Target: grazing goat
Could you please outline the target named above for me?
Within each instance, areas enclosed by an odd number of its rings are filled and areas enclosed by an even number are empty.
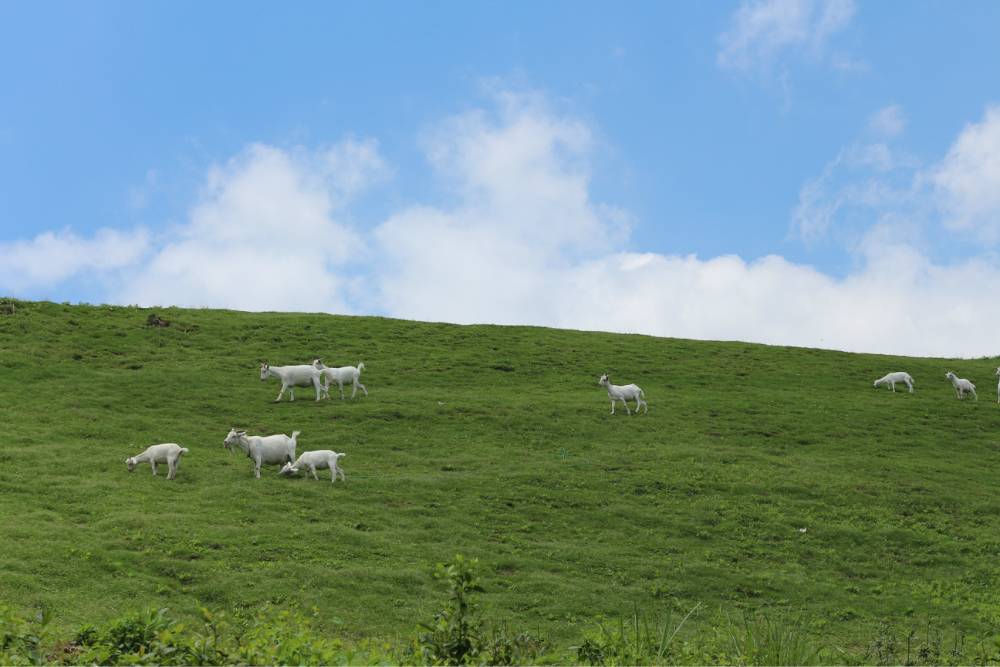
[[[314,386],[316,393],[316,401],[319,401],[322,394],[320,371],[309,365],[302,365],[271,367],[266,360],[261,363],[260,376],[262,382],[270,377],[277,377],[282,383],[281,389],[275,402],[279,402],[287,388],[290,393],[290,401],[295,401],[294,390],[296,386]]]
[[[616,401],[621,401],[626,408],[627,414],[632,415],[626,400],[633,399],[636,401],[636,413],[638,414],[640,406],[644,408],[644,412],[648,414],[648,406],[644,399],[644,393],[642,389],[635,384],[623,385],[621,386],[612,384],[606,372],[600,378],[598,384],[607,388],[608,395],[611,400],[611,415],[615,414],[615,405]]]
[[[346,481],[343,471],[339,465],[339,459],[347,455],[343,453],[337,453],[331,450],[316,450],[305,452],[293,463],[286,463],[280,472],[285,475],[296,474],[303,468],[309,468],[314,478],[318,481],[317,469],[331,469],[331,483],[335,483],[338,473],[342,481]]]
[[[976,401],[978,399],[974,384],[967,379],[959,378],[952,372],[949,371],[945,376],[946,378],[950,380],[956,392],[956,394],[959,399],[963,399],[966,393],[971,393]]]
[[[914,380],[907,372],[894,372],[888,374],[881,378],[874,381],[873,387],[877,388],[881,385],[888,385],[893,392],[895,392],[895,385],[897,382],[901,383],[905,383],[908,387],[910,393],[913,393],[913,388]]]
[[[156,469],[157,463],[166,463],[168,467],[167,480],[175,479],[180,457],[189,452],[188,448],[184,448],[175,443],[165,443],[150,446],[140,454],[124,459],[129,472],[133,472],[139,463],[150,462],[153,476],[157,474]]]
[[[324,365],[321,359],[314,359],[312,366],[321,372],[325,380],[324,391],[326,398],[329,398],[329,388],[331,381],[335,381],[338,385],[342,401],[345,398],[343,388],[344,383],[349,382],[353,383],[352,400],[356,395],[356,393],[359,388],[363,391],[366,397],[368,396],[367,390],[364,385],[359,382],[360,375],[365,366],[363,362],[359,362],[357,367],[350,366],[335,368],[331,368]]]
[[[266,436],[248,436],[245,431],[238,431],[234,428],[227,435],[223,443],[227,450],[232,451],[233,446],[238,446],[253,461],[255,478],[260,479],[260,469],[262,464],[273,465],[279,465],[295,460],[296,438],[302,432],[294,431],[291,437],[281,434]]]

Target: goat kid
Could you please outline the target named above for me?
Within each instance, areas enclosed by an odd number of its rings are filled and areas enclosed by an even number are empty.
[[[974,384],[967,379],[959,378],[952,372],[950,371],[944,376],[950,380],[956,392],[956,396],[960,399],[963,399],[966,393],[971,393],[976,401],[978,400]]]
[[[359,381],[361,373],[365,366],[363,362],[359,362],[357,367],[349,366],[334,368],[327,367],[322,362],[322,360],[317,358],[313,362],[312,367],[321,372],[325,382],[323,389],[326,398],[329,398],[329,387],[332,381],[338,384],[339,389],[342,401],[345,397],[343,387],[345,383],[349,382],[353,384],[352,399],[356,396],[357,391],[360,387],[366,397],[368,396],[367,388]]]
[[[262,362],[259,378],[263,381],[271,377],[278,378],[282,384],[281,389],[274,402],[279,402],[287,389],[290,394],[290,402],[295,400],[294,391],[295,387],[313,386],[316,392],[316,401],[320,400],[322,394],[321,379],[321,372],[309,365],[300,365],[271,367],[266,360]]]
[[[129,472],[133,472],[138,464],[148,462],[151,466],[153,475],[157,475],[156,468],[157,463],[166,463],[168,468],[167,480],[173,480],[176,476],[180,457],[189,452],[188,448],[184,448],[175,443],[164,443],[150,446],[140,454],[124,459]]]
[[[615,403],[620,400],[625,407],[628,415],[631,416],[631,412],[628,405],[627,400],[636,400],[636,413],[638,414],[640,407],[644,408],[644,413],[648,413],[648,406],[644,398],[644,393],[642,389],[635,384],[623,385],[621,386],[612,384],[606,372],[599,379],[598,384],[605,387],[611,400],[611,415],[615,414]]]
[[[873,387],[877,388],[882,385],[887,385],[895,393],[895,383],[905,383],[909,389],[909,393],[913,393],[913,388],[914,380],[907,372],[892,372],[874,381]]]
[[[237,431],[234,427],[226,437],[223,444],[231,452],[234,446],[238,447],[253,461],[255,478],[260,479],[260,469],[262,465],[279,465],[295,460],[296,440],[301,431],[293,431],[292,437],[282,434],[266,436],[248,436],[246,431]]]
[[[347,455],[343,453],[337,453],[331,450],[315,450],[305,452],[293,463],[286,463],[280,472],[285,475],[297,474],[303,468],[309,469],[314,479],[318,481],[317,469],[329,469],[331,473],[331,483],[335,482],[338,474],[342,481],[347,481],[338,460]]]

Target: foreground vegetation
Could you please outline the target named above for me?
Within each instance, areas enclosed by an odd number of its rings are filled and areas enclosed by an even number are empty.
[[[230,620],[225,613],[202,609],[199,621],[188,626],[173,619],[165,609],[128,614],[103,626],[86,625],[67,638],[46,637],[47,617],[42,613],[31,622],[0,608],[0,663],[14,665],[49,664],[99,664],[103,665],[368,664],[501,665],[571,663],[595,665],[676,664],[813,665],[829,664],[928,665],[996,664],[1000,658],[1000,642],[968,642],[959,634],[948,638],[931,628],[897,637],[890,628],[882,628],[861,653],[814,643],[794,625],[760,616],[725,620],[691,637],[680,632],[697,607],[678,622],[668,617],[645,618],[637,612],[613,625],[601,624],[568,651],[547,645],[543,639],[482,618],[474,594],[481,592],[475,562],[458,557],[446,567],[440,563],[434,575],[449,585],[449,596],[444,607],[406,645],[381,644],[366,640],[349,644],[315,630],[312,616],[266,608]]]
[[[1000,461],[1000,413],[992,388],[997,360],[947,361],[517,327],[457,326],[338,316],[164,309],[155,311],[170,326],[147,326],[151,310],[18,302],[0,312],[0,403],[5,427],[0,450],[0,601],[8,606],[3,626],[39,638],[34,655],[60,661],[59,644],[84,652],[121,623],[149,623],[182,645],[204,641],[220,617],[239,638],[298,636],[326,662],[434,661],[420,642],[442,610],[443,594],[432,567],[461,553],[480,561],[476,596],[485,636],[500,637],[498,650],[535,651],[536,659],[598,663],[760,661],[778,644],[804,662],[983,662],[996,659],[1000,608],[1000,505],[994,487]],[[257,433],[302,431],[298,448],[346,451],[346,484],[280,478],[272,469],[255,482],[246,459],[223,450],[222,439],[232,425]],[[317,356],[334,365],[363,362],[370,398],[314,403],[310,389],[292,403],[273,404],[279,387],[258,380],[258,359],[297,364]],[[129,476],[122,461],[152,442],[177,442],[190,449],[174,483],[151,477],[147,466]],[[612,417],[596,378],[606,370],[614,381],[640,383],[649,401],[649,415]],[[916,394],[875,391],[871,380],[893,370],[908,370],[916,379]],[[978,383],[981,402],[956,401],[944,374],[949,369]],[[231,639],[225,655],[255,655],[245,661],[282,662],[280,655],[240,654]],[[490,661],[486,639],[471,661]],[[66,662],[92,659],[71,651]]]

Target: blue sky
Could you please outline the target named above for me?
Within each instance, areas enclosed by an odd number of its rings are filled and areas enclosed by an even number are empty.
[[[754,0],[729,3],[295,3],[7,3],[0,5],[0,187],[0,294],[53,300],[367,313],[459,322],[525,323],[915,354],[995,355],[991,332],[1000,322],[990,297],[1000,285],[1000,110],[1000,3],[854,2],[850,0]]]

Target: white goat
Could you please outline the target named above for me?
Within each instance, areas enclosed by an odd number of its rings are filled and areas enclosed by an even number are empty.
[[[342,481],[346,481],[343,471],[339,465],[339,459],[347,455],[343,453],[337,453],[331,450],[315,450],[305,452],[293,463],[286,463],[280,472],[285,475],[296,474],[303,468],[309,468],[315,480],[318,480],[317,469],[331,469],[331,483],[335,482],[338,474]]]
[[[156,463],[166,463],[168,467],[167,479],[175,479],[180,457],[189,452],[188,448],[184,448],[175,443],[164,443],[150,446],[140,454],[124,459],[129,472],[133,472],[139,463],[149,462],[152,469],[152,474],[156,475]]]
[[[636,413],[638,414],[640,406],[644,408],[644,412],[648,413],[648,406],[644,399],[644,393],[642,389],[635,384],[623,385],[622,386],[611,384],[610,380],[606,372],[599,379],[598,384],[607,388],[608,395],[611,400],[611,415],[615,414],[615,405],[616,401],[621,401],[626,408],[627,414],[632,414],[626,401],[632,399],[636,400]]]
[[[231,452],[234,445],[238,446],[254,463],[254,472],[255,478],[260,479],[260,469],[262,464],[273,465],[279,465],[295,460],[296,438],[302,432],[294,431],[291,437],[281,434],[266,436],[248,436],[245,431],[238,431],[232,428],[222,444]]]
[[[321,372],[309,365],[300,365],[272,367],[265,361],[261,364],[260,375],[262,382],[270,377],[277,377],[282,383],[281,389],[275,402],[280,401],[286,389],[290,391],[290,401],[295,401],[294,390],[295,386],[314,386],[316,393],[316,401],[320,400],[322,394],[321,381]]]
[[[913,388],[914,380],[907,372],[892,372],[879,379],[874,382],[873,387],[877,388],[881,385],[888,385],[893,392],[895,392],[895,383],[905,383],[908,387],[910,393],[913,393]]]
[[[367,390],[364,385],[359,382],[360,375],[365,366],[363,362],[359,362],[357,367],[350,366],[334,368],[327,367],[323,364],[321,359],[314,359],[312,367],[320,371],[325,379],[324,392],[327,398],[329,398],[329,387],[332,381],[337,382],[342,400],[344,400],[344,396],[343,385],[348,382],[353,383],[352,400],[355,396],[359,387],[363,392],[367,398],[368,395]]]
[[[949,371],[945,377],[951,381],[959,399],[963,399],[966,393],[970,393],[974,396],[974,400],[978,400],[975,389],[975,385],[967,379],[959,378],[952,372]]]
[[[1000,380],[998,380],[998,397],[997,401],[999,405],[1000,403]],[[1000,367],[998,367],[996,373],[997,376],[1000,377]]]

